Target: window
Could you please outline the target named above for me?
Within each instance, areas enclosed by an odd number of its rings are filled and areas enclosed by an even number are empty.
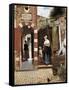
[[[25,12],[29,12],[29,6],[25,6],[24,9]]]

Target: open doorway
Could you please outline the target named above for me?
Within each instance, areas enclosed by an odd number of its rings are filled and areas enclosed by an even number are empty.
[[[52,28],[48,26],[47,26],[43,29],[39,29],[38,34],[38,51],[39,61],[39,65],[43,65],[46,64],[47,65],[51,64],[51,56],[52,52],[51,48],[52,42]],[[46,38],[47,41],[45,41],[45,37],[47,36],[47,40]],[[45,58],[47,57],[46,54],[50,57],[49,58]],[[48,47],[48,41],[50,45]],[[47,43],[47,47],[46,44],[45,43]],[[44,44],[45,44],[45,45],[44,46]]]
[[[21,52],[22,56],[22,59],[21,70],[28,70],[33,69],[33,62],[32,64],[33,60],[33,33],[34,35],[33,30],[32,28],[28,28],[28,26],[24,26],[23,28],[21,40],[21,48],[22,54]]]
[[[24,60],[31,61],[32,61],[32,45],[31,38],[31,34],[26,34],[24,37],[23,41],[21,42],[23,42],[22,46],[23,44],[22,48],[23,46],[23,60],[26,61]],[[25,53],[26,51],[27,50],[27,53]],[[28,48],[29,49],[27,49],[27,48]],[[26,55],[25,56],[25,54],[26,54]],[[26,58],[26,59],[25,60],[25,58]]]

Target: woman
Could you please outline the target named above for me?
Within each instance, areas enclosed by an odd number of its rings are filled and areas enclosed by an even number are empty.
[[[28,60],[29,56],[29,51],[27,41],[25,39],[24,50],[24,55],[26,62]]]
[[[47,34],[44,38],[44,42],[43,49],[43,59],[45,64],[50,64],[51,62],[51,51],[50,42],[47,38]]]

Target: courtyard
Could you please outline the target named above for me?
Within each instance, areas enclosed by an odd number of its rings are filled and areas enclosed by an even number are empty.
[[[14,59],[15,63],[14,68],[14,84],[17,85],[35,84],[51,83],[66,82],[66,47],[66,8],[60,7],[49,7],[37,6],[19,5],[15,5],[14,10],[15,15],[14,22],[15,32],[14,39],[15,37],[14,50]]]
[[[52,68],[46,68],[48,69],[45,68],[43,69],[38,69],[31,71],[15,71],[15,83],[16,85],[27,84],[36,84],[47,83],[51,83],[64,82],[58,77],[60,76],[56,75],[54,77],[53,73]]]

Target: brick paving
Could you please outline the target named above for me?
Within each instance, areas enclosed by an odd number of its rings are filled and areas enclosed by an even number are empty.
[[[39,69],[32,71],[18,71],[16,72],[15,70],[15,83],[16,85],[27,84],[35,84],[44,83],[48,83],[48,79],[47,81],[48,77],[50,79],[50,83],[58,82],[62,82],[59,77],[60,76],[55,75],[57,76],[53,76],[53,73],[51,68],[46,68],[48,69]]]

